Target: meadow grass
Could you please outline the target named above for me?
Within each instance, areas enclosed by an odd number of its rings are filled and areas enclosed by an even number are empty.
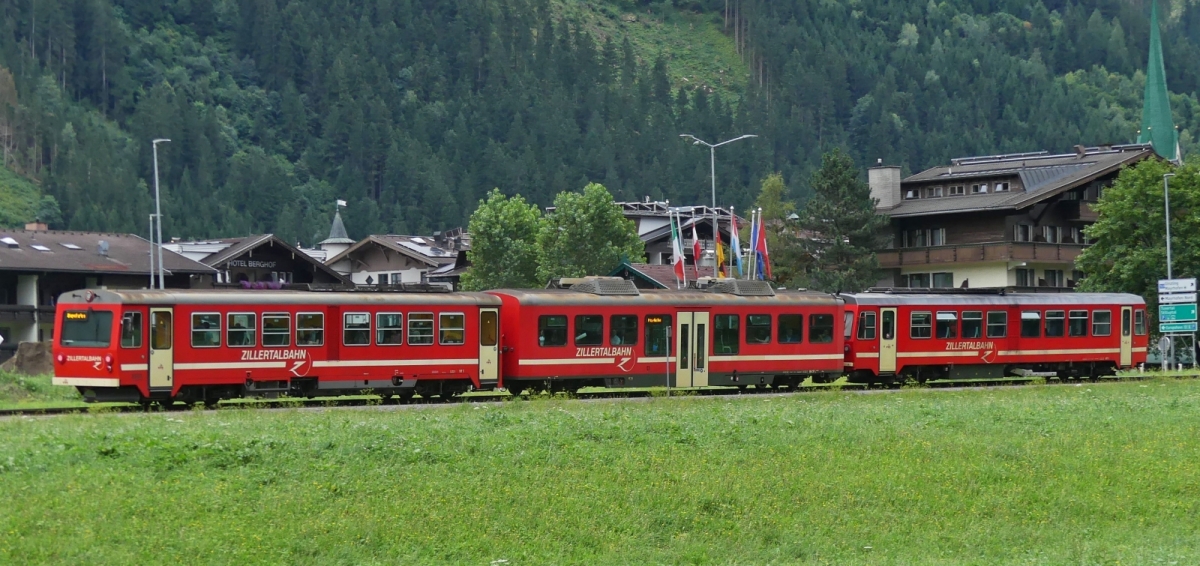
[[[74,387],[52,386],[52,375],[31,376],[8,372],[0,371],[0,409],[20,408],[24,409],[45,407],[80,406],[85,406],[82,397]]]
[[[0,419],[0,563],[567,564],[679,563],[984,564],[1200,564],[1200,381],[1150,381],[963,391],[919,389],[873,394],[832,391],[781,397],[703,397],[594,402],[550,400],[377,409],[235,410]]]

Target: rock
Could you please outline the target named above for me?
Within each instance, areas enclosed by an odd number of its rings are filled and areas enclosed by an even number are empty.
[[[0,365],[0,370],[8,372],[29,375],[48,375],[54,372],[51,342],[21,342],[18,346],[16,355]]]

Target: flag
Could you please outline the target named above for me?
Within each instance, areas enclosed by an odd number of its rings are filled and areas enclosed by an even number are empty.
[[[702,253],[702,247],[697,235],[695,225],[696,223],[693,215],[692,222],[693,251],[694,259],[694,272],[696,280],[700,277],[698,268]]]
[[[737,276],[742,276],[743,272],[743,265],[742,260],[739,234],[736,219],[736,215],[731,213],[731,231],[730,252],[736,264]]]
[[[721,241],[719,230],[719,221],[714,228],[714,241],[716,265],[716,274],[718,277],[722,277],[726,276],[725,271],[725,255],[722,250]]]
[[[340,207],[344,207],[348,206],[346,201],[344,200],[340,199],[336,200],[336,205]]]
[[[685,281],[684,258],[681,240],[678,228],[674,216],[671,216],[671,233],[673,261],[674,272],[678,282]]]
[[[755,214],[752,210],[751,225],[751,238],[749,248],[749,260],[751,264],[749,268],[751,277],[757,276],[761,278],[762,274],[757,262],[757,246],[759,226],[755,219]]]
[[[771,279],[772,275],[767,244],[766,233],[765,227],[761,213],[758,220],[759,225],[755,247],[755,252],[758,257],[760,267],[759,278],[762,279],[764,274],[766,279]]]

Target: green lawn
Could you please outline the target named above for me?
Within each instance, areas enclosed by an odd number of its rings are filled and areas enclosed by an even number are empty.
[[[52,386],[52,377],[48,375],[38,376],[28,376],[0,371],[0,409],[76,406],[86,407],[82,397],[75,388],[56,386]]]
[[[1196,564],[1200,553],[1200,381],[1152,381],[960,391],[919,389],[877,394],[831,391],[783,397],[696,397],[592,402],[549,400],[405,408],[112,414],[0,419],[0,563],[562,564],[683,563]]]

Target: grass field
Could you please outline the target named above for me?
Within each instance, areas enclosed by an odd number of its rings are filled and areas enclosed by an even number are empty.
[[[880,394],[825,392],[783,397],[692,397],[635,401],[526,401],[388,410],[238,410],[3,419],[0,427],[0,563],[595,564],[626,563],[875,563],[1200,564],[1200,381],[1155,381],[963,391],[914,390]]]
[[[52,386],[52,377],[48,375],[38,376],[29,376],[0,371],[0,409],[73,406],[85,406],[82,396],[73,388]]]

